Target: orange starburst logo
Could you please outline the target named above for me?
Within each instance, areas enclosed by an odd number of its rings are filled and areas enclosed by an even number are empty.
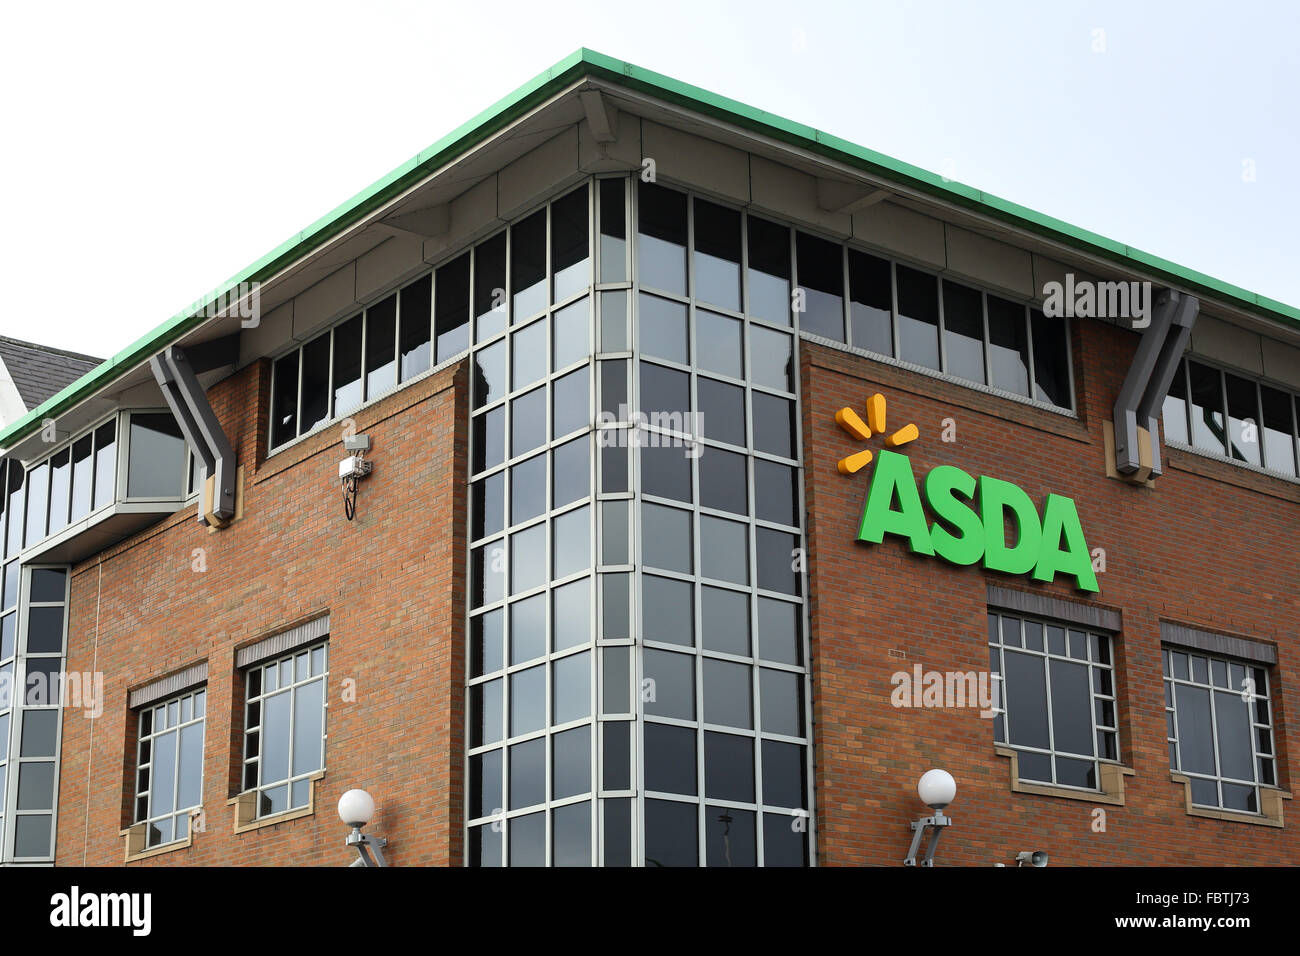
[[[866,411],[867,419],[865,423],[856,412],[847,407],[842,408],[835,414],[835,420],[847,433],[860,440],[868,440],[875,434],[883,434],[886,429],[886,401],[883,395],[876,393],[867,400]],[[840,459],[837,466],[841,474],[854,474],[873,460],[873,453],[869,450],[863,450]],[[919,438],[919,430],[915,424],[910,423],[885,437],[884,441],[885,447],[894,448],[911,442]]]

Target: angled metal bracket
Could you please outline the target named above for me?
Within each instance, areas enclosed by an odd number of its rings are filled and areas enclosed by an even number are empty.
[[[167,402],[186,439],[201,463],[201,481],[205,483],[209,475],[215,475],[212,513],[219,519],[229,519],[235,515],[236,459],[232,448],[208,402],[194,369],[180,348],[170,347],[150,359],[151,368]],[[199,522],[208,523],[200,508]]]
[[[952,824],[953,820],[938,810],[934,815],[913,822],[909,825],[914,832],[908,854],[904,861],[905,866],[933,867],[933,861],[944,828]],[[918,865],[917,857],[922,840],[927,830],[931,833],[924,857]]]
[[[349,867],[386,867],[387,863],[381,850],[387,846],[387,838],[380,838],[363,835],[358,827],[354,827],[344,842],[346,846],[354,847],[358,853],[358,858],[351,863]]]
[[[1133,475],[1141,469],[1139,428],[1145,429],[1150,443],[1152,476],[1162,474],[1157,416],[1177,369],[1199,312],[1199,298],[1166,288],[1156,295],[1151,323],[1144,332],[1114,406],[1115,467],[1120,474]]]

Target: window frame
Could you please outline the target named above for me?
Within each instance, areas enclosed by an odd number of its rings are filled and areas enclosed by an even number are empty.
[[[206,683],[135,708],[137,724],[136,760],[134,776],[133,823],[145,825],[145,850],[154,850],[187,840],[192,832],[192,824],[187,822],[185,836],[176,835],[180,819],[191,820],[194,811],[203,807],[203,777],[206,753],[207,687]],[[172,795],[173,804],[179,803],[181,772],[181,730],[200,723],[204,726],[200,737],[198,803],[185,807],[177,806],[165,813],[153,813],[153,805],[157,748],[157,737],[175,731]],[[183,713],[183,702],[189,698],[191,718],[170,724],[159,733],[157,712],[166,713],[172,703],[177,704],[178,712]],[[166,819],[172,823],[171,839],[151,844],[153,824]],[[142,772],[149,769],[149,786],[141,790]],[[146,713],[152,713],[149,732],[145,734],[143,727]],[[143,760],[144,744],[150,742],[149,760]],[[203,712],[201,716],[193,716],[200,698]],[[141,814],[140,800],[145,800],[145,813]]]
[[[1085,793],[1103,793],[1101,764],[1122,765],[1115,636],[1107,631],[1057,619],[994,607],[989,607],[989,634],[986,644],[990,651],[990,678],[994,687],[993,732],[994,744],[1018,752],[1038,754],[1048,757],[1052,780],[1039,780],[1019,775],[1018,783],[1065,789]],[[1011,742],[1005,655],[1006,644],[1003,636],[1002,621],[1005,617],[1018,621],[1022,644],[1010,647],[1011,651],[1043,659],[1044,702],[1047,725],[1048,745],[1046,749]],[[1054,726],[1051,665],[1053,659],[1087,667],[1090,729],[1093,752],[1091,757],[1057,749]],[[1095,787],[1088,788],[1057,781],[1057,758],[1094,762]],[[1024,627],[1026,623],[1038,624],[1042,631],[1042,651],[1024,647]],[[1047,627],[1058,627],[1065,633],[1066,647],[1064,655],[1051,652],[1047,636]],[[1082,660],[1069,654],[1070,632],[1082,633],[1087,656]],[[1113,711],[1113,724],[1107,725],[1098,723],[1098,701],[1109,701]],[[1109,734],[1114,742],[1115,758],[1102,756],[1098,738],[1099,734]],[[1093,674],[1096,668],[1110,673],[1110,694],[1099,691],[1100,682]],[[1097,661],[1095,640],[1105,642],[1107,662]],[[997,618],[998,642],[992,641],[993,619]],[[997,653],[996,668],[992,658]]]
[[[326,637],[251,663],[242,668],[244,692],[240,777],[241,792],[255,794],[254,820],[261,820],[300,810],[312,804],[312,790],[308,785],[306,802],[294,804],[294,784],[312,779],[326,770],[326,755],[329,730],[328,717],[329,711],[328,680],[330,671],[329,652],[330,640]],[[295,752],[294,728],[297,696],[301,688],[316,681],[322,684],[322,709],[319,765],[314,769],[295,774],[292,769]],[[288,726],[287,777],[265,782],[262,776],[264,750],[265,700],[283,693],[289,693]],[[287,791],[285,808],[262,813],[262,805],[266,792],[282,786]],[[279,670],[286,662],[290,665],[292,680],[287,686],[278,681],[274,690],[267,692],[265,672],[272,668]],[[294,661],[303,654],[308,658],[308,676],[298,680]],[[324,649],[324,666],[320,673],[313,673],[311,663],[313,652]],[[257,695],[248,695],[249,677],[255,671],[261,671]],[[250,719],[250,707],[258,703],[258,720],[255,725]],[[257,753],[250,756],[250,742],[253,734],[257,735]],[[249,770],[256,763],[254,785],[247,787]]]
[[[700,381],[707,381],[742,389],[745,438],[742,445],[700,435],[684,435],[646,422],[605,425],[656,438],[685,440],[694,445],[744,456],[747,510],[745,514],[703,505],[699,457],[690,458],[692,499],[688,502],[646,493],[642,476],[642,455],[629,446],[629,491],[599,497],[603,500],[627,499],[633,524],[630,607],[634,669],[638,684],[644,676],[644,653],[655,652],[688,659],[693,687],[693,718],[652,715],[634,701],[636,737],[633,761],[633,865],[644,865],[649,802],[661,806],[690,806],[695,814],[697,865],[708,866],[708,813],[719,810],[753,814],[756,866],[768,865],[766,827],[771,819],[803,821],[803,866],[816,865],[817,847],[813,766],[815,742],[812,709],[808,582],[805,569],[800,571],[795,594],[761,587],[758,538],[764,530],[790,535],[805,547],[803,448],[804,437],[798,424],[801,396],[798,356],[802,314],[790,309],[787,322],[754,315],[750,284],[750,216],[785,229],[790,290],[798,289],[798,234],[802,232],[840,247],[841,327],[850,322],[846,251],[841,240],[738,206],[734,200],[661,178],[659,184],[687,197],[686,294],[641,285],[639,270],[639,190],[634,176],[629,193],[634,283],[628,296],[632,336],[628,351],[628,398],[639,409],[641,372],[647,365],[688,374],[689,412],[700,410]],[[735,310],[697,298],[695,216],[697,198],[740,213],[740,310]],[[687,730],[695,736],[695,795],[649,790],[645,778],[645,730],[649,726]],[[691,645],[646,639],[642,632],[646,575],[690,586]],[[712,735],[752,740],[753,798],[747,801],[709,795],[706,750]],[[683,363],[647,354],[641,347],[639,312],[643,294],[661,298],[687,307],[687,361]],[[691,571],[675,571],[646,564],[643,510],[647,504],[689,515]],[[750,610],[749,654],[736,654],[704,646],[704,588],[743,596]],[[705,672],[709,663],[747,666],[750,715],[748,728],[706,720]],[[702,527],[711,518],[746,527],[746,583],[706,576],[702,558]],[[767,743],[802,747],[804,807],[792,809],[774,805],[764,795],[763,756]],[[741,377],[705,368],[700,362],[698,314],[702,311],[740,322]],[[787,525],[760,517],[755,486],[756,464],[759,460],[794,468],[797,525]],[[800,663],[790,664],[763,655],[758,634],[759,612],[764,599],[795,607]],[[767,674],[789,674],[799,683],[801,734],[793,735],[765,726],[762,717],[762,685]],[[754,396],[764,396],[788,402],[795,421],[789,457],[756,445]],[[754,378],[753,330],[789,335],[792,363],[787,388],[766,384]]]
[[[759,217],[785,226],[791,233],[791,290],[800,289],[795,248],[799,232],[840,245],[843,280],[841,293],[843,341],[828,339],[800,330],[798,335],[820,344],[827,344],[964,387],[1070,417],[1078,417],[1078,400],[1073,350],[1073,319],[1065,315],[1058,319],[1064,324],[1065,362],[1070,403],[1067,407],[1033,397],[1037,379],[1033,326],[1033,311],[1043,311],[1033,298],[944,275],[931,264],[922,263],[871,246],[856,239],[843,240],[809,226],[764,216]],[[885,262],[890,266],[891,302],[891,335],[894,354],[879,353],[853,344],[849,248]],[[901,265],[935,279],[938,320],[937,326],[939,369],[931,369],[899,357],[900,337],[897,269]],[[948,370],[943,285],[947,281],[980,294],[983,338],[984,383],[957,376]],[[991,385],[992,361],[989,330],[988,299],[991,295],[1023,307],[1029,395],[1022,395]]]
[[[1189,781],[1189,805],[1199,809],[1241,814],[1264,816],[1261,789],[1278,789],[1278,757],[1271,689],[1271,665],[1166,642],[1161,645],[1163,707],[1167,729],[1172,728],[1173,736],[1166,735],[1171,771],[1192,780],[1213,781],[1218,799],[1217,805],[1195,801]],[[1215,696],[1224,691],[1241,695],[1245,689],[1233,689],[1231,679],[1233,665],[1241,667],[1253,684],[1255,671],[1264,676],[1264,694],[1252,687],[1252,699],[1247,701],[1253,781],[1224,776],[1221,765],[1219,719]],[[1182,749],[1183,739],[1178,713],[1178,697],[1176,687],[1182,685],[1207,690],[1209,697],[1211,728],[1210,746],[1215,766],[1214,775],[1182,769]],[[1253,788],[1256,810],[1228,807],[1224,800],[1224,784]],[[1228,676],[1228,684],[1225,688],[1214,683],[1213,667],[1214,662],[1224,663]],[[1188,678],[1179,678],[1174,673],[1173,654],[1180,654],[1187,658]],[[1203,683],[1195,679],[1194,657],[1206,660],[1207,681]],[[1271,762],[1273,784],[1263,780],[1261,759]],[[1258,711],[1256,704],[1262,700],[1269,720],[1264,725],[1257,720]],[[1267,732],[1270,752],[1264,754],[1259,747],[1261,730]]]
[[[1220,361],[1187,351],[1180,358],[1175,375],[1180,378],[1183,388],[1183,424],[1187,441],[1165,439],[1165,444],[1172,448],[1294,483],[1300,483],[1300,390],[1271,378],[1228,365]],[[1220,411],[1223,415],[1226,432],[1223,450],[1202,447],[1195,442],[1196,435],[1193,420],[1190,364],[1192,360],[1219,375]],[[1256,425],[1261,461],[1259,465],[1232,456],[1228,451],[1231,429],[1227,398],[1227,378],[1230,374],[1255,384]],[[1295,474],[1277,471],[1269,466],[1266,444],[1263,440],[1263,395],[1261,390],[1266,387],[1286,395],[1290,401],[1292,414],[1292,463],[1296,470]],[[1162,436],[1167,433],[1164,402],[1170,397],[1168,391],[1162,398],[1160,414]]]

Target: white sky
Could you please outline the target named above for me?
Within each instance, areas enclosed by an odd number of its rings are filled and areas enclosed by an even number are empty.
[[[1283,302],[1300,305],[1300,49],[1300,3],[966,3],[668,2],[594,3],[242,2],[215,3],[6,3],[0,16],[0,99],[4,132],[0,177],[7,187],[0,255],[5,290],[0,333],[103,356],[117,352],[359,190],[582,45],[846,138]]]

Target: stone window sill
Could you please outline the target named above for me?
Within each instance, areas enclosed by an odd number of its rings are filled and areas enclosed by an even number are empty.
[[[1290,792],[1260,785],[1261,813],[1257,814],[1197,806],[1192,805],[1191,779],[1185,775],[1171,770],[1171,780],[1184,786],[1186,814],[1190,816],[1262,826],[1281,828],[1285,826],[1284,820],[1283,801],[1293,797]]]
[[[119,835],[125,838],[125,862],[130,863],[175,851],[189,848],[193,841],[193,815],[185,839],[146,849],[147,831],[147,823],[141,822],[119,831]]]
[[[309,798],[306,806],[292,809],[276,814],[260,818],[256,816],[256,790],[246,791],[228,800],[227,804],[235,808],[233,832],[237,834],[279,824],[314,815],[317,784],[325,776],[325,771],[320,771],[307,778],[309,782]]]
[[[994,750],[998,756],[1009,758],[1011,786],[1012,792],[1075,800],[1091,803],[1121,806],[1125,805],[1124,778],[1135,774],[1134,770],[1117,763],[1098,762],[1101,788],[1094,792],[1045,784],[1021,781],[1018,772],[1018,753],[1015,749],[1001,745],[995,745]]]

